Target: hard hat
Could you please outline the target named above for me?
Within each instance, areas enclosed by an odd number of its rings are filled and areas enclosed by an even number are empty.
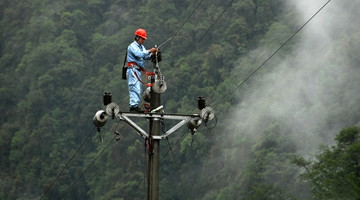
[[[138,29],[137,29],[134,34],[137,36],[141,37],[142,38],[147,39],[147,34],[145,29],[140,29],[142,28]]]

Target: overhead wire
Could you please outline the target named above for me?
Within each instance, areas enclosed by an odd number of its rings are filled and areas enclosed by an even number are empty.
[[[53,186],[58,179],[69,165],[74,158],[77,154],[79,151],[83,146],[90,136],[92,135],[95,128],[96,127],[93,127],[89,134],[86,137],[83,141],[78,147],[75,151],[72,156],[62,169],[58,174],[53,180],[50,185],[45,192],[41,197],[40,200],[43,199]]]
[[[100,156],[110,145],[114,140],[116,136],[114,136],[108,143],[98,154],[87,167],[79,176],[65,191],[63,195],[59,198],[59,200],[63,199],[66,195],[67,194],[69,193],[74,186],[80,179],[89,169],[91,167],[92,167],[95,162]]]
[[[211,25],[205,32],[202,36],[200,40],[199,39],[198,44],[201,40],[202,42],[202,40],[213,27],[218,21],[227,10],[233,2],[235,0],[231,0],[229,4],[227,5],[216,19]]]
[[[229,92],[225,95],[221,95],[221,98],[224,99],[228,97],[229,95],[234,94],[234,92],[238,89],[255,74],[276,54],[296,36],[312,19],[332,1],[330,0],[329,0],[323,5],[301,26],[277,49],[263,62],[248,76],[235,88]],[[221,104],[219,104],[215,106],[214,109],[218,107]]]
[[[190,54],[197,46],[203,39],[213,27],[223,15],[227,10],[233,2],[235,0],[231,0],[230,2],[217,17],[215,20],[210,26],[204,33],[201,37],[200,40],[197,41],[187,53]],[[172,75],[176,69],[175,67],[171,72],[170,75]]]
[[[179,172],[179,168],[176,162],[175,157],[173,153],[173,149],[172,148],[169,140],[167,136],[166,139],[166,140],[168,144],[170,153],[171,155],[171,157],[176,168],[177,175],[178,175],[182,191],[182,193],[185,197],[186,200],[186,198],[185,191],[183,182]]]
[[[183,133],[181,137],[177,139],[175,143],[174,142],[173,146],[176,146],[185,136],[188,132],[188,129],[186,129]],[[170,150],[169,150],[164,154],[166,155],[170,153]],[[161,160],[162,161],[164,158]]]
[[[173,35],[169,41],[170,42],[179,32],[188,21],[192,15],[193,15],[198,8],[202,2],[204,0],[200,0],[196,6],[190,14],[183,23],[177,30]],[[167,49],[165,48],[169,45],[167,43],[167,45],[162,49]]]
[[[116,139],[117,135],[115,135],[108,143],[98,154],[93,160],[87,167],[79,176],[66,190],[62,196],[61,196],[59,200],[63,198],[67,193],[71,191],[71,190],[74,186],[80,179],[88,170],[95,162],[105,150],[109,147],[112,142]],[[120,128],[121,131],[125,126],[125,125]]]

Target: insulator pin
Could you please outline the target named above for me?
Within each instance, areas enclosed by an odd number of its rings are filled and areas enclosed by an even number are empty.
[[[110,91],[109,93],[105,92],[103,96],[103,104],[106,106],[111,103],[112,103],[112,97]]]
[[[198,106],[199,110],[201,110],[206,107],[205,97],[198,97]]]

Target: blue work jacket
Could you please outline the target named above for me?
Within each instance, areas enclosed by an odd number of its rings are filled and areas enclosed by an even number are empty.
[[[149,60],[151,55],[152,54],[148,52],[144,46],[139,44],[135,41],[128,46],[127,62],[136,62],[138,67],[143,68],[145,68],[145,60]]]

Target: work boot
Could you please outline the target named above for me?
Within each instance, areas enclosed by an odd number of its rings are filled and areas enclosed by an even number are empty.
[[[133,112],[144,113],[143,109],[142,111],[138,106],[134,107],[130,107],[130,112]]]

